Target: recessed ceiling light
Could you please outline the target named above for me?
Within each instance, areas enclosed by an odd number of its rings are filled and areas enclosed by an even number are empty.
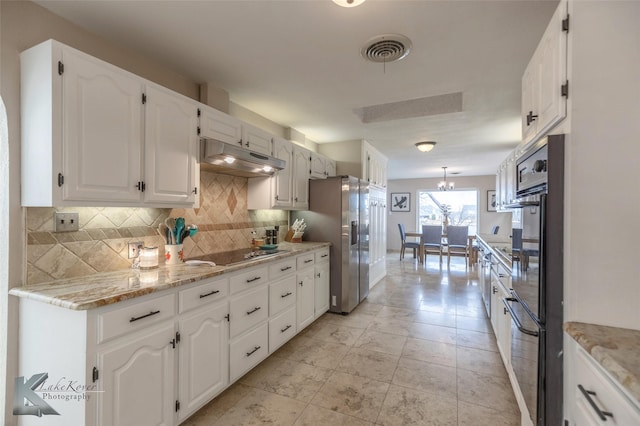
[[[422,141],[424,142],[419,142],[415,144],[418,150],[419,150],[423,152],[428,152],[432,150],[435,146],[437,142],[429,141]]]
[[[340,6],[345,7],[354,7],[359,5],[361,4],[366,0],[333,0],[333,2]]]

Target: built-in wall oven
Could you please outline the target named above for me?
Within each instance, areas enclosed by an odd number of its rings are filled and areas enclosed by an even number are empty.
[[[562,423],[562,343],[563,255],[563,199],[564,135],[546,137],[534,145],[516,160],[517,197],[518,202],[510,207],[522,209],[518,215],[520,223],[512,229],[513,247],[513,257],[511,296],[502,301],[512,317],[511,338],[511,364],[532,421],[534,425],[558,425]]]

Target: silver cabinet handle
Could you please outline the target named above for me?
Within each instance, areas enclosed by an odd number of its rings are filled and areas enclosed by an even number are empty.
[[[282,334],[283,333],[288,330],[288,329],[292,327],[292,325],[288,325],[282,329],[281,330]]]
[[[261,346],[255,346],[254,349],[249,352],[246,353],[247,358],[248,357],[252,355],[254,353],[260,349],[261,349]]]
[[[259,305],[257,308],[256,306],[253,310],[245,312],[248,314],[246,315],[250,315],[256,312],[262,308]]]
[[[293,294],[290,292],[285,293],[287,294],[281,295],[281,298],[285,298]]]

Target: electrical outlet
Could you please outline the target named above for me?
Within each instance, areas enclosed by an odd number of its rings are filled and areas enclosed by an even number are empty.
[[[79,213],[61,212],[54,212],[54,232],[71,232],[79,230]]]
[[[138,257],[143,247],[143,242],[132,242],[128,243],[128,257],[129,259],[136,258]]]

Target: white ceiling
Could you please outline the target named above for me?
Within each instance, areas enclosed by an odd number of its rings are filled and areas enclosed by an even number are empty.
[[[389,179],[442,176],[442,165],[463,175],[493,175],[498,165],[520,141],[520,83],[522,74],[556,6],[557,1],[469,1],[369,0],[356,8],[341,8],[330,0],[132,1],[45,1],[36,3],[115,43],[128,46],[198,82],[209,82],[228,91],[232,101],[286,127],[292,127],[318,143],[365,139],[389,158]],[[463,112],[363,124],[354,110],[363,107],[444,94],[463,92]],[[385,65],[365,61],[359,54],[361,47],[372,37],[387,33],[400,33],[410,38],[413,46],[408,58]],[[419,153],[413,143],[423,140],[438,141],[431,153]]]

